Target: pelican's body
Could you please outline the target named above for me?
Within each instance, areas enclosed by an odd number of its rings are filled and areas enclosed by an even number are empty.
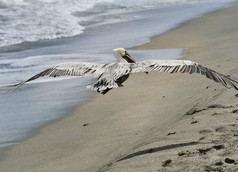
[[[87,73],[90,73],[98,80],[93,84],[86,87],[103,94],[107,93],[110,90],[117,87],[123,87],[122,83],[127,80],[130,74],[136,73],[143,72],[147,73],[151,71],[155,71],[173,73],[181,72],[182,73],[190,73],[188,74],[196,73],[204,75],[208,78],[220,83],[228,88],[230,86],[238,90],[238,82],[234,80],[229,77],[219,73],[213,70],[200,65],[197,63],[187,60],[149,60],[138,62],[135,61],[124,48],[118,48],[113,50],[115,58],[119,61],[117,63],[105,64],[100,64],[84,62],[73,62],[63,63],[56,66],[48,69],[32,77],[27,80],[16,85],[20,86],[25,83],[43,76],[49,76],[54,77],[66,75],[77,76],[81,76]]]

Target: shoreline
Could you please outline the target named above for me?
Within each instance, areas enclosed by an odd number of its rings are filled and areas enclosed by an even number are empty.
[[[137,158],[128,158],[128,155],[139,154],[139,150],[153,149],[168,145],[172,141],[178,144],[184,143],[191,143],[201,138],[201,134],[197,133],[193,135],[187,133],[185,128],[180,127],[176,124],[190,119],[184,117],[183,115],[195,106],[199,108],[206,106],[208,102],[212,104],[232,105],[234,110],[236,106],[233,102],[237,101],[234,90],[226,90],[219,85],[201,77],[194,79],[190,76],[188,82],[185,76],[169,75],[159,74],[160,80],[157,74],[151,73],[149,77],[143,74],[131,76],[129,80],[125,83],[125,87],[120,89],[114,89],[107,97],[103,96],[97,95],[87,103],[80,106],[72,114],[41,129],[34,137],[27,139],[22,143],[13,147],[6,154],[6,159],[0,163],[0,169],[14,171],[14,165],[19,164],[16,170],[22,169],[24,171],[30,170],[41,171],[64,171],[68,169],[71,171],[98,171],[98,169],[106,169],[110,171],[150,170],[152,168],[160,168],[151,163],[155,157],[158,162],[163,161],[157,156],[161,156],[166,160],[167,155],[163,155],[158,151],[152,154],[143,154],[133,157]],[[237,62],[234,48],[234,44],[227,42],[231,38],[236,39],[230,35],[236,33],[234,23],[232,26],[228,25],[222,27],[214,18],[227,22],[226,17],[221,19],[217,16],[228,16],[233,19],[237,17],[237,11],[234,17],[229,16],[238,9],[238,4],[231,7],[213,12],[199,18],[191,20],[164,34],[152,38],[150,42],[132,49],[184,48],[189,48],[186,53],[184,58],[190,60],[194,60],[222,73],[231,74],[237,76],[238,72],[235,68]],[[165,137],[170,132],[175,132],[168,126],[172,126],[178,130],[183,131],[188,135],[185,140],[181,140],[181,134],[176,134],[170,138]],[[227,27],[234,32],[228,34],[221,30]],[[222,45],[215,43],[214,38],[220,42],[225,41]],[[213,22],[216,26],[209,26],[208,21]],[[214,52],[214,48],[221,46],[218,52]],[[23,162],[16,156],[22,156],[25,161]],[[104,157],[99,161],[95,155]],[[177,108],[171,109],[170,102]],[[181,100],[174,100],[174,97],[181,97]],[[229,55],[229,59],[224,59],[224,55]],[[196,58],[190,58],[189,55],[196,55]],[[200,25],[205,22],[206,29]],[[144,167],[140,167],[139,163],[144,163]],[[149,167],[145,165],[145,162],[150,163]],[[212,110],[220,111],[225,109],[215,109]],[[116,160],[126,158],[128,159],[121,161]],[[227,50],[232,49],[232,54]],[[160,142],[159,138],[165,138]],[[177,88],[173,88],[175,83]],[[79,161],[83,164],[79,166]],[[92,163],[96,166],[91,167]],[[143,78],[144,82],[140,83]],[[85,127],[86,123],[90,124]],[[173,154],[172,150],[169,155]],[[218,65],[222,65],[221,69]],[[197,93],[197,97],[193,96]],[[228,49],[221,49],[225,47]]]

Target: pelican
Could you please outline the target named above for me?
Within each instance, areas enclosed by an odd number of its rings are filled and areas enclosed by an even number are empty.
[[[201,65],[195,62],[187,60],[149,60],[137,62],[131,56],[124,48],[117,48],[113,50],[114,55],[118,62],[109,64],[101,64],[85,62],[67,62],[59,64],[51,68],[45,70],[37,74],[26,80],[15,85],[15,86],[19,87],[26,83],[36,79],[40,77],[47,76],[53,77],[64,76],[68,75],[71,76],[82,76],[88,73],[92,74],[97,80],[92,85],[88,85],[87,88],[99,92],[97,93],[105,94],[113,88],[122,87],[122,83],[127,80],[130,74],[142,72],[147,73],[152,71],[156,71],[168,73],[186,73],[191,74],[195,73],[203,75],[212,80],[216,82],[220,83],[227,88],[233,87],[234,89],[238,90],[238,81],[234,80],[229,77]]]

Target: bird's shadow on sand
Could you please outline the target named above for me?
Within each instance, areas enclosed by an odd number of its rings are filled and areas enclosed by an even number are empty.
[[[117,162],[133,158],[137,156],[153,153],[166,150],[178,148],[183,147],[190,146],[198,144],[200,144],[200,142],[188,142],[186,143],[181,143],[168,145],[159,147],[151,148],[139,151],[128,155],[118,160]]]

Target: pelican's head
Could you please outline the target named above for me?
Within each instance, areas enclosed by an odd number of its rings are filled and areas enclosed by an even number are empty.
[[[119,62],[123,62],[134,63],[136,62],[129,54],[124,48],[117,48],[113,50],[114,54],[114,55],[117,59]]]

